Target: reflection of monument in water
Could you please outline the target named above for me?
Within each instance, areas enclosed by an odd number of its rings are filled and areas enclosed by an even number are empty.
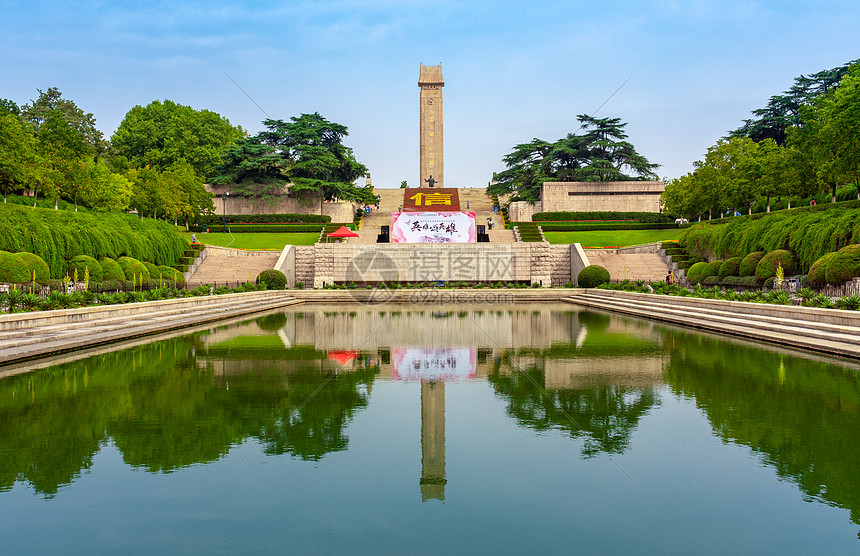
[[[440,381],[421,381],[421,430],[422,470],[420,482],[421,488],[422,502],[431,499],[444,500],[446,479],[445,458],[445,383]]]

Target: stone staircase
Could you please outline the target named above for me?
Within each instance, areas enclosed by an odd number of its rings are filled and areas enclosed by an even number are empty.
[[[236,249],[213,247],[209,246],[204,260],[187,281],[189,287],[195,287],[201,284],[232,284],[253,281],[261,271],[273,269],[280,255],[279,251],[247,251]]]
[[[639,280],[654,282],[665,280],[669,269],[665,262],[658,253],[620,253],[604,250],[584,250],[590,264],[602,266],[609,271],[611,279],[619,281],[626,279],[634,281]]]
[[[396,212],[403,202],[403,189],[374,189],[375,193],[380,196],[380,210],[373,210],[368,214],[364,216],[358,238],[350,238],[345,242],[355,244],[375,244],[377,236],[380,232],[381,226],[390,225],[392,212]],[[515,241],[513,231],[502,229],[501,224],[502,220],[500,214],[493,212],[493,203],[483,188],[459,188],[460,209],[464,211],[468,210],[476,213],[476,224],[485,225],[489,217],[493,218],[496,227],[489,234],[491,243],[511,243]]]
[[[853,357],[860,357],[860,313],[853,311],[826,309],[668,296],[596,289],[590,289],[563,300],[573,304],[677,324],[827,353]]]

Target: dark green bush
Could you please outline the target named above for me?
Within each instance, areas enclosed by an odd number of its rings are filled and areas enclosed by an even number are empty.
[[[122,282],[117,280],[109,279],[110,280],[105,280],[99,283],[98,290],[100,292],[111,292],[118,291],[122,290]]]
[[[734,258],[727,259],[722,265],[719,270],[718,275],[721,279],[723,279],[729,276],[740,276],[739,269],[742,259],[741,257],[732,257]]]
[[[50,274],[49,267],[42,258],[34,254],[26,252],[21,252],[16,254],[21,258],[27,266],[28,276],[27,282],[33,282],[33,274],[35,270],[35,282],[42,285],[47,285],[50,278]]]
[[[679,269],[683,269],[686,270],[692,267],[698,261],[690,260],[684,260],[682,261],[678,261],[678,265]]]
[[[687,280],[693,283],[697,283],[700,275],[708,263],[704,262],[698,262],[689,267],[686,274]]]
[[[723,285],[728,286],[733,286],[742,285],[742,277],[735,275],[728,275],[721,279]]]
[[[121,266],[114,260],[108,257],[105,257],[99,261],[102,268],[103,280],[107,281],[108,280],[121,282],[125,281],[126,278]]]
[[[784,276],[789,276],[795,274],[796,266],[796,257],[791,251],[779,249],[766,254],[759,262],[757,266],[755,275],[758,280],[762,281],[775,276],[777,268],[781,264]]]
[[[276,290],[285,289],[286,285],[286,277],[283,272],[276,270],[264,270],[256,277],[256,284],[264,284],[268,290]]]
[[[751,287],[758,287],[760,284],[755,276],[742,276],[740,279],[740,285]]]
[[[847,246],[839,250],[830,260],[827,266],[826,273],[826,277],[827,283],[835,285],[843,283],[851,279],[856,276],[860,276],[860,245],[856,244]]]
[[[661,243],[661,246],[663,249],[680,248],[680,244],[679,244],[678,240],[666,240]]]
[[[120,257],[117,261],[121,268],[126,279],[135,281],[139,284],[150,279],[150,274],[145,265],[136,259],[131,257]],[[136,280],[132,277],[137,276]]]
[[[669,248],[664,248],[665,252],[666,255],[670,256],[683,255],[687,255],[687,253],[685,249],[678,247],[673,247]]]
[[[73,277],[77,268],[79,280],[83,280],[86,274],[86,270],[89,269],[89,278],[90,282],[101,282],[103,279],[103,269],[100,263],[94,258],[88,255],[78,255],[71,260],[68,270],[68,275]]]
[[[185,280],[182,273],[175,269],[167,266],[162,265],[157,267],[161,274],[161,280],[169,287],[181,287],[185,285]]]
[[[156,265],[148,262],[142,261],[142,263],[146,268],[149,274],[150,280],[156,280],[160,274]]]
[[[19,284],[31,281],[31,276],[28,276],[28,265],[21,257],[15,254],[4,251],[0,251],[0,283],[9,284]]]
[[[813,263],[808,274],[808,279],[810,287],[819,288],[823,287],[827,284],[826,273],[827,267],[831,260],[836,254],[835,252],[826,254]]]
[[[743,277],[748,276],[755,276],[755,271],[759,261],[764,257],[764,252],[760,251],[755,251],[743,257],[739,266],[739,275]]]
[[[609,282],[610,278],[610,274],[604,267],[597,265],[588,265],[579,274],[577,278],[578,286],[584,288],[593,288],[603,283]]]
[[[719,272],[721,267],[725,262],[720,260],[716,260],[709,263],[707,263],[705,267],[703,267],[698,277],[698,281],[702,282],[707,278],[713,276],[719,276]]]
[[[718,275],[713,275],[712,276],[708,276],[703,279],[702,282],[705,286],[706,285],[712,286],[721,284],[721,281]]]

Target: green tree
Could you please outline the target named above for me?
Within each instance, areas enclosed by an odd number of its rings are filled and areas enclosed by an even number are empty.
[[[33,127],[39,134],[43,124],[48,121],[51,114],[60,115],[67,124],[86,146],[88,153],[99,157],[107,150],[107,144],[101,131],[96,128],[96,122],[92,113],[86,113],[72,101],[62,97],[62,93],[54,86],[45,91],[39,90],[39,98],[29,104],[23,105],[20,110],[22,119]]]
[[[24,123],[13,113],[0,114],[0,190],[2,190],[4,203],[8,194],[15,192],[35,183],[37,176],[37,170],[39,163],[35,139],[32,133],[26,128]]]
[[[219,168],[218,183],[233,183],[247,186],[236,190],[248,194],[260,194],[264,185],[279,187],[288,183],[290,191],[297,194],[308,193],[320,194],[326,200],[337,199],[369,204],[376,201],[371,187],[358,187],[354,182],[367,174],[367,168],[355,159],[352,149],[343,145],[342,139],[349,134],[345,126],[327,120],[318,113],[291,117],[289,122],[268,119],[264,121],[265,130],[225,151],[222,164]]]
[[[534,203],[539,199],[541,186],[546,181],[618,181],[640,179],[656,179],[655,171],[660,165],[651,163],[626,141],[625,124],[618,118],[597,118],[581,114],[577,118],[583,131],[579,136],[573,132],[553,143],[535,138],[531,142],[516,145],[511,153],[502,158],[507,169],[495,174],[495,181],[486,188],[490,195],[515,194],[510,200],[524,200]]]
[[[813,155],[819,162],[818,168],[823,178],[834,187],[833,196],[835,200],[835,188],[838,183],[854,183],[860,188],[860,63],[856,63],[842,79],[838,88],[820,98],[815,107],[815,115]]]
[[[132,184],[126,177],[112,172],[104,158],[95,161],[86,159],[84,170],[85,179],[84,186],[80,192],[80,201],[86,206],[97,209],[112,210],[124,210],[128,208],[131,197]],[[77,207],[77,196],[74,201]]]
[[[69,198],[76,198],[84,184],[84,169],[87,159],[91,157],[91,151],[83,135],[79,133],[74,124],[66,120],[59,110],[48,113],[40,125],[36,140],[37,150],[44,161],[44,168],[39,169],[37,177],[38,189],[42,190],[45,197],[54,199],[54,209],[58,209],[58,198],[63,194]]]
[[[244,131],[239,127],[234,127],[226,119],[214,112],[204,109],[198,110],[168,100],[151,102],[147,107],[135,106],[126,115],[111,139],[112,155],[119,160],[118,166],[126,164],[133,168],[151,167],[160,170],[165,170],[184,160],[202,177],[209,176],[221,160],[222,151],[244,136]]]

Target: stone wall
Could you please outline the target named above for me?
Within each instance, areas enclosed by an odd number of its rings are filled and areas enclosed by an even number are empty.
[[[259,214],[316,214],[327,215],[331,217],[331,222],[340,223],[352,222],[358,205],[351,202],[323,202],[320,196],[300,199],[284,190],[282,195],[270,197],[266,200],[254,197],[244,197],[226,194],[230,189],[230,185],[205,185],[206,189],[214,195],[213,202],[215,207],[214,214],[242,215]]]
[[[314,274],[315,250],[314,246],[297,246],[295,249],[295,281],[303,283],[308,288],[313,286],[314,280]]]
[[[504,282],[511,281],[537,283],[546,286],[561,285],[570,280],[570,252],[568,246],[539,243],[488,244],[317,244],[313,246],[313,286],[317,289],[330,282],[411,282],[460,281]],[[297,251],[296,260],[297,279],[309,285],[310,281],[298,279],[298,274],[305,265],[303,252]]]
[[[530,222],[534,213],[542,212],[542,203],[538,202],[533,205],[524,201],[517,201],[509,204],[508,209],[508,217],[510,222]]]
[[[623,181],[621,182],[545,182],[541,189],[542,212],[559,212],[563,211],[578,212],[605,211],[640,212],[660,212],[660,195],[664,189],[663,181]]]

